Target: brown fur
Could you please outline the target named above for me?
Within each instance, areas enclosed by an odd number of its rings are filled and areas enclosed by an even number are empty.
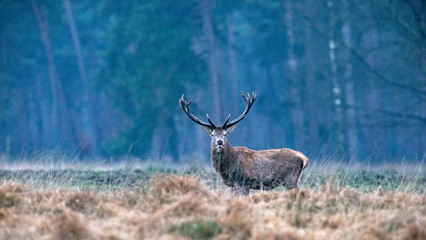
[[[298,187],[298,181],[303,169],[307,167],[309,162],[308,158],[300,152],[287,148],[256,151],[243,147],[232,147],[226,140],[222,150],[217,150],[216,142],[212,141],[211,152],[211,158],[214,168],[223,180],[224,184],[232,188],[232,192],[238,194],[248,194],[249,189],[258,189],[268,190],[276,187],[282,185],[289,189]]]

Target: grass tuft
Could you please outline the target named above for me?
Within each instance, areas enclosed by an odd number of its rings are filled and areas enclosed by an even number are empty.
[[[0,208],[9,208],[18,205],[21,201],[21,199],[20,194],[24,191],[24,187],[22,184],[14,182],[5,182],[4,184],[0,186]]]
[[[216,221],[208,220],[210,221],[200,220],[196,220],[192,221],[184,222],[178,225],[173,226],[170,231],[171,232],[175,232],[183,236],[188,237],[194,239],[211,239],[217,235],[221,233],[221,229],[219,225]]]

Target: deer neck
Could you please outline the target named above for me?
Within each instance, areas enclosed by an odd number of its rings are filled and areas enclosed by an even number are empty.
[[[234,148],[227,142],[226,142],[222,148],[220,150],[216,148],[216,146],[212,144],[211,149],[211,158],[213,165],[217,172],[219,172],[222,177],[222,178],[226,179],[228,175],[228,171],[232,162],[236,160],[237,154]]]
[[[234,148],[227,142],[226,141],[221,149],[217,148],[215,144],[213,142],[211,145],[211,154],[216,156],[220,156],[222,157],[226,156],[235,152]]]

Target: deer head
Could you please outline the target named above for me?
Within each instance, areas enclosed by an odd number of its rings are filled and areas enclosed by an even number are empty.
[[[230,118],[230,113],[225,122],[222,126],[216,126],[210,119],[208,114],[206,114],[208,123],[205,122],[194,116],[189,110],[189,106],[192,102],[193,99],[185,102],[183,94],[179,101],[181,107],[191,120],[198,124],[202,126],[205,131],[211,136],[212,140],[211,139],[212,148],[214,147],[218,152],[222,151],[223,147],[228,144],[227,137],[235,128],[237,123],[239,123],[246,115],[249,111],[251,107],[254,103],[257,97],[256,93],[252,91],[252,96],[248,93],[246,97],[241,91],[241,95],[246,103],[246,107],[244,111],[240,116],[233,120],[229,122]]]

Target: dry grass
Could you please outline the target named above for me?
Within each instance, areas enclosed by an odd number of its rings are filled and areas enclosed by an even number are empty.
[[[0,239],[231,239],[426,239],[426,198],[424,193],[401,191],[361,191],[332,184],[324,184],[317,190],[312,188],[286,191],[255,192],[246,197],[233,197],[226,191],[217,192],[210,189],[200,178],[180,175],[163,175],[149,179],[143,186],[130,189],[86,190],[43,188],[36,188],[30,183],[22,184],[12,181],[4,181],[0,186]]]

